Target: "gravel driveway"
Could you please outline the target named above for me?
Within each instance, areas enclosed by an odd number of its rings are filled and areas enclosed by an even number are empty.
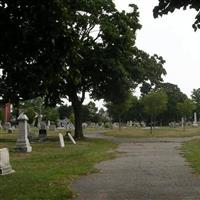
[[[100,173],[84,176],[72,184],[72,189],[80,195],[74,200],[200,200],[200,176],[194,174],[193,171],[185,160],[181,155],[179,149],[182,142],[188,140],[188,138],[178,138],[134,139],[106,137],[96,134],[95,137],[103,137],[113,141],[119,143],[117,151],[121,153],[116,159],[103,162],[96,165],[96,168],[100,169]]]

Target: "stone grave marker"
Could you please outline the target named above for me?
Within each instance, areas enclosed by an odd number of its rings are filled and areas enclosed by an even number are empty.
[[[73,144],[77,144],[76,143],[74,139],[68,131],[67,135],[68,133],[68,136],[73,143]]]
[[[7,148],[4,148],[0,149],[0,175],[5,175],[15,172],[12,168],[10,164],[9,156],[9,152]]]
[[[198,113],[194,112],[194,116],[193,127],[198,127],[197,118],[197,114]]]
[[[65,147],[64,138],[62,134],[60,132],[59,134],[59,139],[61,148],[64,148]]]
[[[39,131],[39,141],[42,142],[46,140],[47,138],[47,133],[46,126],[45,122],[41,122],[41,125]]]
[[[16,144],[15,151],[18,152],[30,152],[32,151],[32,147],[30,145],[28,137],[28,125],[27,120],[28,122],[28,117],[23,113],[21,113],[18,118],[18,120],[19,126],[18,124],[19,129],[18,134],[18,138]]]
[[[4,130],[10,133],[9,131],[13,128],[11,128],[11,123],[9,122],[5,122],[4,126],[3,127]]]
[[[55,124],[51,124],[49,127],[50,132],[51,131],[55,131],[56,129],[56,125]]]

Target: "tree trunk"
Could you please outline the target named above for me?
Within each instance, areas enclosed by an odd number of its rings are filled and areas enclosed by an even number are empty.
[[[75,121],[75,131],[74,138],[77,139],[82,139],[84,138],[83,134],[82,123],[82,103],[77,99],[78,100],[73,99],[72,103],[73,111],[74,109]]]
[[[151,115],[151,124],[150,133],[153,134],[153,115]]]

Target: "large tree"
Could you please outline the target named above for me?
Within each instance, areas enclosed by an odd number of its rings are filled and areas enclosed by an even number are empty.
[[[124,11],[121,12],[116,9],[114,4],[111,0],[105,1],[99,1],[80,1],[75,3],[71,9],[71,28],[75,34],[73,36],[73,41],[77,42],[66,61],[64,71],[61,75],[63,83],[59,84],[66,86],[60,88],[60,93],[66,97],[68,97],[72,104],[75,116],[75,138],[83,138],[81,118],[82,104],[85,98],[85,93],[89,92],[91,97],[97,99],[103,98],[104,100],[119,103],[125,99],[128,93],[130,88],[135,88],[138,83],[149,81],[154,84],[162,80],[161,75],[166,73],[163,67],[164,61],[162,58],[155,55],[151,56],[140,50],[135,47],[136,31],[141,27],[138,21],[138,11],[136,5],[131,5],[133,12],[127,13]]]
[[[137,49],[135,45],[136,31],[141,27],[138,21],[138,11],[136,5],[131,5],[133,11],[129,13],[121,12],[116,9],[112,0],[76,0],[24,1],[26,0],[12,1],[6,0],[0,2],[0,26],[2,31],[0,36],[0,67],[4,73],[1,77],[1,91],[5,101],[17,102],[20,98],[25,99],[32,98],[39,95],[45,96],[46,104],[56,104],[62,97],[66,97],[71,101],[75,116],[75,138],[83,138],[81,116],[81,107],[87,91],[95,99],[103,98],[107,101],[119,102],[125,98],[130,88],[134,88],[138,83],[149,82],[155,84],[162,80],[161,75],[166,73],[163,67],[164,62],[162,58],[155,55],[151,56],[142,51]]]
[[[183,8],[184,10],[188,8],[190,9],[194,9],[198,12],[195,18],[195,23],[194,21],[193,27],[195,31],[200,28],[200,11],[199,13],[200,7],[200,1],[198,0],[159,0],[159,4],[154,8],[153,12],[155,17],[161,16],[169,13],[170,12],[174,12],[176,8],[177,9]]]

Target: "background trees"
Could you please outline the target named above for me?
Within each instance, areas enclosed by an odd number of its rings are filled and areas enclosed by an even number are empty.
[[[180,89],[177,85],[170,83],[162,83],[158,85],[157,88],[161,89],[166,93],[168,101],[167,102],[167,106],[166,110],[159,114],[159,117],[162,121],[163,125],[168,125],[169,123],[170,122],[175,121],[179,121],[181,117],[179,112],[177,110],[177,103],[181,103],[188,98],[187,97],[183,92],[182,93]]]
[[[153,91],[151,92],[147,95],[142,98],[142,100],[144,107],[144,112],[145,112],[150,116],[151,124],[151,134],[152,132],[152,127],[154,123],[155,125],[156,118],[158,115],[159,114],[163,112],[163,111],[167,109],[167,97],[166,93],[162,90],[158,90],[160,91]]]
[[[200,116],[200,88],[196,89],[195,88],[192,92],[192,98],[193,100],[196,104],[196,111],[198,115],[199,118]]]
[[[177,105],[177,109],[180,114],[184,119],[184,127],[185,129],[185,125],[186,119],[187,117],[191,117],[193,111],[195,110],[196,106],[194,102],[195,101],[190,100],[192,99],[187,99],[185,100],[183,101],[185,102],[179,103]]]

